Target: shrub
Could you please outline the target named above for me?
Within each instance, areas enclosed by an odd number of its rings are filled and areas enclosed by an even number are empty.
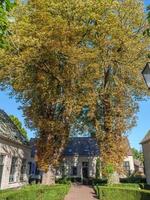
[[[119,187],[124,188],[132,188],[139,189],[140,187],[140,185],[139,184],[131,183],[121,183],[123,184],[120,183],[118,184],[112,184],[111,187],[116,187],[121,188]]]
[[[143,190],[131,188],[121,188],[117,187],[101,186],[97,187],[99,186],[96,187],[98,188],[95,188],[98,198],[102,200],[129,200],[127,199],[132,200],[150,200],[150,191]]]
[[[108,181],[107,179],[93,179],[93,185],[106,185]]]
[[[61,178],[57,180],[56,179],[56,183],[61,184],[71,184],[71,179],[66,177],[67,178]]]
[[[141,189],[150,190],[150,185],[149,185],[145,183],[140,183],[139,185]]]
[[[97,158],[96,163],[96,171],[95,178],[98,179],[100,178],[100,158]]]
[[[131,177],[125,178],[120,178],[120,182],[123,183],[146,183],[146,178],[145,177],[137,176],[136,177],[132,176]]]

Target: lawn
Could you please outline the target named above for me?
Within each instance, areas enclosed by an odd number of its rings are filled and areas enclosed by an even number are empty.
[[[41,185],[33,185],[31,186],[26,186],[20,189],[12,190],[5,190],[0,192],[0,200],[64,200],[64,198],[68,191],[70,187],[69,185],[55,185],[51,186]]]

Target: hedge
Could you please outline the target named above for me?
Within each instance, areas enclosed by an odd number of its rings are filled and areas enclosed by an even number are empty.
[[[93,179],[92,182],[93,185],[106,185],[108,181],[106,178],[104,179]]]
[[[131,183],[122,183],[124,184],[118,183],[120,184],[112,184],[111,187],[114,187],[121,188],[119,187],[124,188],[130,188],[139,189],[140,187],[140,185],[139,184]]]
[[[120,178],[120,182],[123,183],[146,183],[146,178],[145,177],[137,176],[133,177],[135,176],[131,176],[127,178]]]
[[[104,186],[96,186],[95,189],[97,195],[100,200],[150,200],[150,191],[143,190],[139,189],[129,188],[114,187]]]
[[[61,185],[47,186],[39,185],[36,185],[32,186],[27,186],[23,188],[19,189],[6,191],[2,191],[0,194],[0,200],[36,200],[63,200],[68,191],[70,186],[68,185]]]

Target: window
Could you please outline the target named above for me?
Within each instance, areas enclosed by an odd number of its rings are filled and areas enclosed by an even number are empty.
[[[66,169],[64,165],[61,166],[61,172],[63,178],[66,174]]]
[[[26,168],[26,159],[22,159],[21,172],[20,177],[20,181],[24,181],[25,180]]]
[[[9,182],[15,182],[15,177],[17,165],[17,158],[16,157],[12,157],[11,167],[10,171]]]
[[[4,163],[3,164],[4,160],[4,155],[0,155],[0,165],[3,165]]]
[[[29,175],[32,174],[32,162],[30,162],[28,163],[29,167]]]
[[[31,158],[35,158],[37,151],[35,146],[33,146],[31,150]]]
[[[123,167],[124,165],[124,169],[127,171],[130,171],[130,166],[129,161],[125,161]]]
[[[60,175],[60,171],[58,167],[57,167],[55,171],[55,175],[57,176]]]
[[[4,155],[0,155],[0,186],[1,188],[1,184],[3,172],[4,159]]]
[[[39,175],[40,173],[40,169],[38,167],[36,163],[35,175]]]
[[[76,166],[72,166],[72,174],[73,176],[77,176],[77,167]]]
[[[88,162],[82,162],[82,167],[88,167]]]
[[[34,174],[35,174],[36,168],[36,163],[32,162],[30,162],[28,163],[29,167],[29,175]]]

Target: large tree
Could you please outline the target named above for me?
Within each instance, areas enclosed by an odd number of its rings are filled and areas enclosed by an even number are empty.
[[[6,46],[7,43],[6,40],[8,33],[8,13],[13,6],[13,2],[12,4],[10,0],[1,0],[0,3],[0,46],[1,48]]]
[[[147,7],[147,18],[149,25],[150,23],[150,5],[148,6]],[[150,31],[149,26],[145,31],[144,33],[147,33],[150,37]]]
[[[123,1],[111,0],[100,0],[93,1],[89,0],[85,1],[81,0],[76,1],[72,0],[30,0],[27,5],[18,5],[12,14],[15,16],[15,22],[11,24],[9,40],[12,45],[5,52],[1,50],[1,63],[0,74],[1,86],[4,88],[10,87],[18,99],[22,101],[22,107],[29,127],[36,128],[38,133],[38,156],[40,166],[46,169],[49,164],[56,164],[68,139],[70,126],[73,124],[84,106],[88,107],[89,111],[87,116],[89,122],[91,121],[96,131],[95,135],[100,146],[102,159],[106,166],[110,164],[115,168],[119,167],[125,154],[124,145],[124,133],[134,125],[138,100],[144,96],[146,91],[144,85],[140,72],[146,60],[146,56],[148,49],[149,39],[142,33],[146,26],[143,6],[139,0],[127,0]]]

